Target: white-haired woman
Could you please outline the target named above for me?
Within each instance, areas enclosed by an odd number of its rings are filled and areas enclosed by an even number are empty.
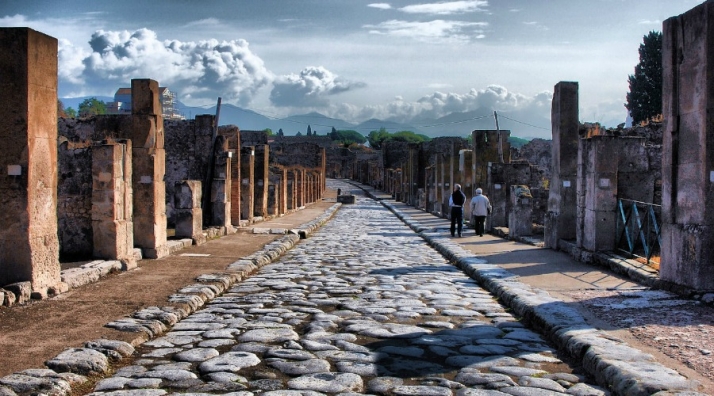
[[[475,194],[470,203],[471,212],[475,219],[475,225],[476,235],[483,236],[484,232],[485,222],[486,216],[491,213],[492,207],[488,198],[484,195],[481,188],[477,188],[475,191]]]

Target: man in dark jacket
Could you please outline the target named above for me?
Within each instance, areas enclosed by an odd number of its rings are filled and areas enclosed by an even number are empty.
[[[451,236],[454,237],[455,235],[455,231],[458,230],[458,236],[461,237],[462,235],[463,221],[463,207],[466,200],[465,194],[461,191],[461,187],[459,184],[455,184],[453,193],[451,195],[449,200],[451,224],[450,228]],[[456,226],[458,223],[458,228]]]

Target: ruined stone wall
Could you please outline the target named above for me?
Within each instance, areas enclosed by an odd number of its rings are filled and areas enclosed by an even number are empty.
[[[511,148],[512,158],[512,162],[525,161],[538,168],[538,169],[545,180],[549,181],[551,177],[552,155],[552,140],[538,139],[533,139],[519,149]]]
[[[317,145],[323,148],[328,148],[332,146],[334,142],[330,138],[326,136],[276,136],[273,142],[274,144],[283,145],[287,145],[304,143],[308,143]]]
[[[93,238],[91,217],[92,201],[92,153],[91,146],[84,143],[76,143],[65,140],[58,146],[58,233],[60,248],[60,261],[71,261],[91,256],[93,247],[92,242]]]
[[[131,116],[125,115],[115,115],[113,116],[99,116],[85,119],[63,118],[58,119],[58,206],[57,210],[58,222],[58,233],[60,248],[60,256],[62,260],[73,260],[92,257],[93,245],[92,218],[91,214],[92,204],[92,142],[110,139],[122,139],[124,134],[128,134],[131,127]]]
[[[164,120],[166,160],[165,180],[166,184],[166,204],[167,220],[169,227],[173,227],[176,221],[174,212],[175,196],[178,183],[184,180],[197,180],[205,184],[209,165],[212,144],[211,140],[213,132],[213,115],[199,116],[194,120]]]
[[[247,146],[268,145],[268,136],[267,132],[263,131],[241,130],[241,146]]]
[[[300,167],[318,169],[322,169],[322,158],[323,148],[316,144],[304,142],[298,143],[284,144],[275,142],[270,144],[270,165],[277,165],[285,167]]]
[[[348,148],[331,146],[326,149],[326,172],[328,177],[335,178],[352,178],[352,167],[356,160],[358,153],[350,151]]]

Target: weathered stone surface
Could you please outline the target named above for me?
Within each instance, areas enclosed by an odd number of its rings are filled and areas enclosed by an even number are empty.
[[[197,367],[201,373],[208,373],[221,371],[236,372],[242,369],[242,368],[254,366],[260,363],[260,359],[255,354],[247,352],[227,352],[227,353],[203,362]]]
[[[109,350],[114,351],[125,357],[131,356],[135,351],[134,347],[130,344],[122,341],[103,339],[97,339],[99,340],[90,341],[85,343],[85,347],[88,348],[97,350],[101,352],[105,350]]]
[[[195,348],[180,352],[173,355],[173,359],[178,361],[193,362],[202,362],[209,359],[219,356],[219,352],[215,349],[211,348]]]
[[[47,361],[45,365],[51,369],[58,372],[68,372],[85,375],[94,374],[103,374],[108,370],[109,364],[107,356],[93,349],[85,348],[74,348],[63,351],[54,358]]]
[[[363,388],[363,382],[361,377],[355,374],[349,373],[320,373],[316,374],[309,374],[290,380],[287,385],[291,388],[301,390],[310,390],[320,392],[333,393],[356,392],[362,392]]]
[[[330,368],[330,364],[328,361],[320,359],[307,359],[309,360],[292,361],[278,360],[269,362],[269,365],[281,371],[282,373],[290,375],[301,375],[308,374],[329,372]]]

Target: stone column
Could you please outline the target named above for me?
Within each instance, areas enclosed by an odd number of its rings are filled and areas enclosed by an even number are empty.
[[[214,153],[215,163],[211,188],[211,225],[225,228],[227,233],[232,232],[231,215],[231,199],[230,195],[231,189],[231,177],[230,173],[231,167],[231,163],[230,152],[224,150],[224,145],[221,141],[225,138],[218,135]]]
[[[663,137],[662,202],[662,251],[659,276],[664,280],[699,290],[714,290],[714,206],[714,103],[714,3],[707,1],[682,15],[668,19],[664,23],[663,40],[663,111],[665,122]]]
[[[241,153],[240,157],[241,165],[241,220],[245,221],[249,224],[253,223],[254,211],[254,164],[255,154],[253,146],[241,147]]]
[[[297,207],[297,171],[293,169],[293,170],[288,171],[287,191],[286,200],[288,210],[295,210]]]
[[[164,132],[162,110],[159,100],[159,86],[156,81],[147,79],[133,79],[132,84],[132,150],[133,184],[134,201],[133,205],[134,223],[134,244],[141,248],[143,257],[152,258],[160,258],[169,255],[166,231],[167,225],[165,196],[166,192],[164,179],[165,169]]]
[[[305,199],[306,195],[305,188],[305,174],[306,172],[302,169],[297,169],[296,181],[297,197],[297,203],[296,201],[297,208],[301,208],[305,206]]]
[[[241,189],[242,185],[241,172],[242,163],[241,159],[240,138],[240,134],[238,131],[235,139],[235,143],[233,143],[233,138],[230,139],[231,145],[230,149],[232,154],[231,161],[231,181],[230,188],[231,210],[231,224],[239,227],[241,218],[241,198],[242,200]]]
[[[559,239],[571,240],[576,238],[576,188],[579,121],[578,88],[578,82],[559,82],[555,87],[552,108],[551,120],[552,124],[552,174],[549,189],[548,212],[545,217],[544,246],[554,249],[559,249]]]
[[[512,185],[510,188],[510,197],[511,203],[508,218],[509,237],[529,236],[532,235],[532,204],[533,200],[528,186],[522,185]]]
[[[121,143],[117,142],[104,142],[94,145],[92,149],[92,213],[93,257],[112,260],[121,260],[125,269],[134,269],[137,265],[133,253],[134,240],[133,235],[131,188],[131,167],[124,165],[131,162],[131,141]]]
[[[254,191],[255,196],[254,201],[254,216],[265,217],[267,214],[267,199],[269,179],[269,145],[255,145],[254,182],[255,186]]]
[[[492,212],[488,219],[490,227],[506,227],[509,223],[509,209],[510,205],[509,198],[510,187],[507,182],[504,169],[506,165],[492,162],[489,162],[487,168],[487,179],[482,188],[484,194],[489,198],[492,205]]]
[[[206,237],[203,233],[203,211],[201,207],[202,199],[202,183],[198,180],[185,180],[177,183],[177,193],[175,196],[175,215],[176,219],[175,232],[176,236],[182,238],[191,238],[194,245],[200,245],[206,242]]]
[[[277,212],[279,215],[283,215],[287,213],[288,209],[288,174],[287,170],[283,168],[280,168],[275,171],[279,176],[278,193],[278,200],[277,204],[278,208]]]
[[[462,182],[462,191],[466,194],[467,200],[464,209],[464,219],[469,222],[471,218],[470,204],[469,206],[470,201],[474,194],[473,177],[472,164],[473,159],[472,150],[459,150],[459,169],[460,179]]]
[[[18,282],[31,282],[34,297],[42,298],[61,287],[57,225],[57,62],[58,40],[28,28],[0,28],[0,67],[2,74],[0,81],[0,95],[2,102],[0,109],[0,173],[0,225],[0,286]]]
[[[614,250],[617,230],[618,160],[620,153],[619,147],[623,142],[612,136],[594,136],[588,139],[579,139],[577,183],[576,238],[577,246],[590,251],[609,251]]]

